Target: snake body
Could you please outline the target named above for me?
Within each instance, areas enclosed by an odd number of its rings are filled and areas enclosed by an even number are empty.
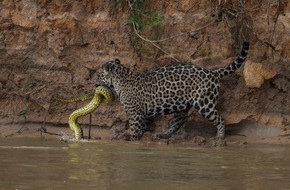
[[[113,101],[114,99],[114,95],[113,93],[108,87],[104,86],[98,86],[95,90],[93,97],[91,96],[86,95],[81,97],[75,98],[70,98],[66,99],[62,98],[56,98],[57,100],[67,102],[81,101],[89,99],[91,99],[91,101],[85,106],[81,108],[76,110],[70,115],[68,123],[69,123],[69,127],[74,131],[76,140],[79,140],[83,138],[83,132],[77,121],[78,118],[86,115],[94,111],[98,108],[101,103],[108,103]]]

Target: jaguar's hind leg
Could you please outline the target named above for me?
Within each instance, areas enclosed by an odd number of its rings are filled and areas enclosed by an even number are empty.
[[[216,140],[223,139],[224,139],[225,133],[225,124],[224,120],[219,114],[216,108],[209,108],[195,107],[195,109],[198,113],[204,117],[210,122],[217,128],[217,131]]]
[[[172,135],[173,134],[180,129],[181,126],[186,122],[188,117],[187,115],[188,111],[186,110],[187,111],[183,111],[174,113],[174,120],[172,124],[167,128],[163,131],[154,135],[154,138],[159,138],[166,139],[171,137]]]

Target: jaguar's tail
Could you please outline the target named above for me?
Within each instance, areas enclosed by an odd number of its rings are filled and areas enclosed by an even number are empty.
[[[241,66],[245,61],[247,57],[249,46],[249,42],[244,42],[243,45],[241,52],[241,53],[233,62],[226,66],[225,67],[213,70],[216,76],[220,76],[218,77],[221,78],[227,75],[232,73],[236,70],[241,67]]]

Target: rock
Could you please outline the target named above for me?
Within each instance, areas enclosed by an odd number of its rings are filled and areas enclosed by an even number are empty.
[[[290,86],[290,84],[289,86],[290,82],[285,78],[287,77],[277,77],[273,82],[273,83],[277,89],[281,91],[286,92],[289,90]]]
[[[16,3],[16,10],[15,8],[12,12],[12,18],[11,16],[12,22],[16,25],[18,25],[23,27],[30,28],[34,27],[36,25],[37,11],[37,4],[32,0],[21,0],[23,1],[19,1],[19,3]]]
[[[70,14],[71,16],[77,20],[81,21],[85,19],[87,15],[87,13],[85,7],[80,3],[82,2],[78,2],[78,3],[73,4],[71,13]]]
[[[286,130],[282,132],[281,132],[279,136],[289,136],[290,134],[290,130]]]
[[[259,88],[264,82],[264,81],[272,78],[276,76],[278,74],[274,71],[270,70],[266,68],[260,63],[256,63],[249,60],[247,60],[247,62],[245,64],[243,73],[246,84],[247,87],[252,88]]]
[[[206,142],[206,138],[201,136],[197,136],[193,137],[194,138],[190,141],[193,143],[199,145],[204,145]]]

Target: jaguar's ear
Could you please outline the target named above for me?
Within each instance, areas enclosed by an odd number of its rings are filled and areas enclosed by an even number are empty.
[[[119,59],[115,59],[115,63],[118,64],[120,64],[120,60]]]
[[[111,71],[110,64],[106,63],[102,66],[103,73],[106,75]]]

